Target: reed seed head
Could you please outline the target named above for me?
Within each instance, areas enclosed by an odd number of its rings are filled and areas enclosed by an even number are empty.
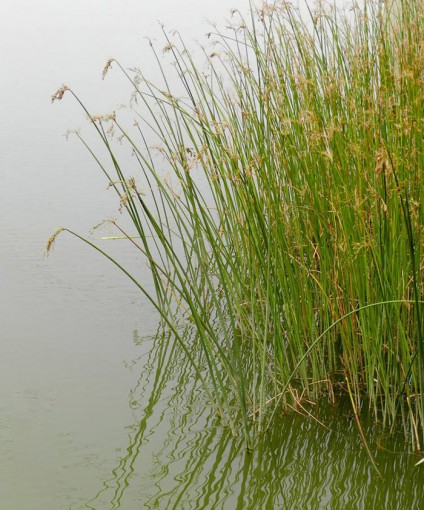
[[[65,92],[68,90],[70,90],[68,86],[64,85],[62,85],[56,92],[56,93],[51,96],[51,101],[52,103],[57,100],[61,101],[63,97]]]
[[[106,63],[102,71],[102,78],[103,80],[106,76],[108,72],[111,67],[113,62],[115,62],[116,59],[112,58],[109,58]]]
[[[48,256],[53,248],[55,242],[57,237],[60,236],[58,235],[66,229],[62,227],[61,227],[55,231],[53,235],[49,238],[46,244],[46,256]]]

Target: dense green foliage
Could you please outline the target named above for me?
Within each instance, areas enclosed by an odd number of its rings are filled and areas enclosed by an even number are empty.
[[[395,16],[387,16],[385,3],[367,0],[363,6],[343,14],[325,6],[305,21],[286,1],[251,11],[249,20],[233,12],[234,27],[212,34],[213,52],[203,51],[208,66],[205,74],[180,40],[167,40],[166,50],[172,55],[179,83],[172,89],[173,78],[163,71],[164,86],[153,86],[138,70],[128,71],[116,63],[134,87],[132,106],[137,116],[136,126],[127,129],[116,116],[91,118],[110,156],[111,170],[101,165],[133,223],[136,232],[120,231],[147,258],[156,292],[150,295],[142,282],[130,275],[156,306],[191,361],[223,421],[236,432],[240,423],[249,445],[254,431],[264,430],[272,414],[290,406],[307,413],[308,401],[349,389],[357,410],[364,404],[374,410],[375,418],[389,426],[402,425],[418,446],[423,438],[424,352],[422,321],[423,207],[424,3],[407,1]],[[105,124],[111,121],[119,135],[129,143],[140,166],[140,176],[130,177],[119,163]],[[196,333],[188,343],[183,332],[183,317]],[[53,98],[61,98],[67,88],[63,86]]]

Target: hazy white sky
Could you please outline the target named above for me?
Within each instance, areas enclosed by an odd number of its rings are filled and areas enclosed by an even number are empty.
[[[87,98],[100,104],[107,91],[100,81],[100,74],[105,61],[111,56],[118,58],[125,66],[151,67],[153,61],[145,37],[157,39],[158,48],[162,48],[163,43],[158,22],[163,22],[168,30],[178,29],[186,41],[193,39],[203,40],[209,28],[207,21],[214,21],[223,26],[232,8],[237,8],[246,14],[249,8],[249,0],[75,0],[60,3],[56,0],[0,0],[0,47],[2,66],[2,78],[0,82],[0,96],[3,108],[14,111],[14,115],[7,115],[7,125],[15,121],[21,124],[24,104],[28,123],[40,116],[40,105],[49,103],[49,97],[63,82],[78,90]],[[299,0],[299,4],[304,8],[307,1]],[[4,121],[0,119],[0,133]],[[112,100],[110,88],[107,93]],[[336,0],[338,4],[346,0]]]

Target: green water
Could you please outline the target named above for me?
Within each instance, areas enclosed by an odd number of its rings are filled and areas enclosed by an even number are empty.
[[[112,509],[120,508],[130,510],[139,508],[166,509],[403,509],[424,508],[423,468],[413,466],[419,458],[408,450],[401,434],[391,436],[363,417],[364,430],[370,441],[370,447],[382,476],[376,473],[363,446],[349,403],[345,399],[336,406],[323,402],[313,410],[316,420],[294,413],[278,417],[251,454],[246,453],[241,441],[233,439],[229,431],[220,426],[201,389],[195,385],[192,372],[172,340],[162,337],[147,355],[136,362],[133,369],[138,369],[141,375],[131,392],[129,404],[135,419],[121,432],[127,439],[127,446],[115,459],[113,467],[98,484],[98,492],[94,491],[91,499],[72,504],[69,508]]]

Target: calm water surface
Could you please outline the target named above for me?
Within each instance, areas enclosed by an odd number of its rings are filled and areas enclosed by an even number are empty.
[[[80,0],[59,3],[52,0],[2,0],[0,7],[0,46],[2,54],[0,140],[0,508],[7,510],[108,509],[297,508],[424,508],[423,469],[413,467],[418,458],[408,452],[401,438],[388,438],[377,431],[380,444],[371,444],[384,477],[383,481],[374,474],[346,406],[340,413],[325,405],[316,413],[329,429],[295,414],[278,422],[251,456],[217,424],[214,413],[179,352],[165,333],[153,340],[159,321],[148,302],[106,261],[70,237],[61,238],[49,259],[43,255],[45,241],[62,224],[84,233],[104,217],[117,216],[117,204],[98,169],[75,139],[67,142],[63,135],[68,128],[90,129],[72,98],[51,106],[49,97],[63,82],[71,86],[95,113],[107,112],[128,99],[130,90],[118,73],[111,73],[104,82],[99,78],[106,59],[114,55],[126,66],[138,65],[153,78],[157,75],[145,36],[151,37],[159,49],[164,45],[157,19],[187,35],[186,39],[203,39],[208,27],[205,20],[223,20],[232,6],[247,10],[247,0],[190,1]],[[130,268],[143,273],[145,267],[117,242],[112,248]]]

